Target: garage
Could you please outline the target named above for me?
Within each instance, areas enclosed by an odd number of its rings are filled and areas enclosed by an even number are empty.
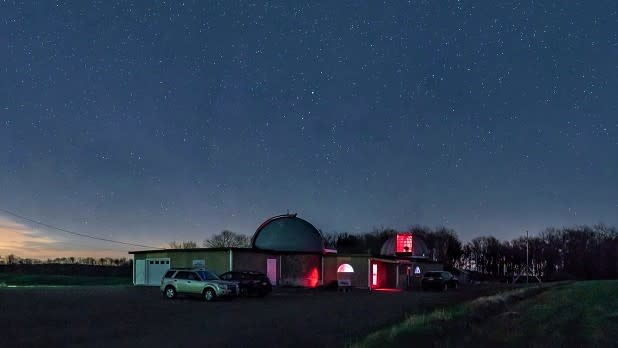
[[[170,258],[148,258],[143,260],[136,260],[134,263],[134,284],[139,285],[159,285],[162,277],[170,267]]]

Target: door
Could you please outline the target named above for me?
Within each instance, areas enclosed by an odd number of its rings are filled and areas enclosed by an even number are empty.
[[[272,284],[274,287],[277,283],[277,259],[273,258],[269,258],[268,260],[267,258],[267,276]]]
[[[186,292],[190,293],[199,294],[201,293],[204,286],[203,287],[204,284],[201,280],[198,274],[194,272],[190,272],[188,275],[188,279],[186,281]]]
[[[161,258],[162,259],[146,259],[146,265],[147,269],[146,273],[147,285],[159,285],[163,276],[170,267],[170,263],[169,259],[165,259]]]
[[[134,279],[134,284],[137,285],[141,285],[145,284],[146,262],[146,260],[135,260]]]
[[[190,291],[188,285],[189,273],[192,273],[188,271],[180,271],[178,272],[177,272],[174,278],[174,286],[175,286],[178,293],[185,293]]]

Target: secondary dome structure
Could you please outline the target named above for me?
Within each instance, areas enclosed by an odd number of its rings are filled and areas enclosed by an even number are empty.
[[[407,256],[417,258],[429,258],[429,251],[423,239],[412,233],[399,233],[386,240],[382,246],[380,254],[388,256]]]
[[[296,214],[287,214],[273,217],[267,220],[259,226],[252,238],[252,247],[257,249],[279,251],[310,252],[324,252],[324,241],[320,232],[310,223],[296,216]]]

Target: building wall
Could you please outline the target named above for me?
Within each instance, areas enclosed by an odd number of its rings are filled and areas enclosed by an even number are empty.
[[[412,280],[409,288],[414,289],[421,289],[421,277],[425,272],[432,271],[443,271],[443,264],[439,263],[433,263],[418,261],[413,262],[411,270],[412,270]],[[414,274],[414,271],[417,266],[421,269],[421,274]]]
[[[348,264],[353,267],[354,273],[350,275],[338,275],[341,276],[349,276],[353,287],[364,288],[368,288],[369,275],[368,270],[369,272],[368,264],[369,256],[365,255],[339,255],[333,254],[324,256],[324,279],[323,284],[326,286],[330,286],[336,284],[338,278],[337,269],[342,264]]]
[[[232,270],[249,270],[258,271],[266,274],[267,270],[267,259],[272,258],[277,259],[278,267],[279,269],[279,259],[278,255],[273,254],[261,253],[249,251],[238,251],[234,250],[233,253],[233,261]]]
[[[280,271],[281,277],[279,281],[279,285],[293,286],[316,287],[320,285],[322,262],[322,255],[308,254],[291,254],[289,255],[281,255],[280,260]]]
[[[145,253],[134,254],[134,260],[143,260],[151,258],[170,258],[170,268],[179,267],[193,267],[193,260],[205,260],[205,268],[217,274],[220,274],[229,271],[229,255],[228,251],[197,251],[181,250],[179,251],[156,251]]]

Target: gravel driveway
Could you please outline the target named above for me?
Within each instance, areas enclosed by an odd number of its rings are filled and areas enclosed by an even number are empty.
[[[158,288],[113,286],[101,287],[82,287],[55,288],[0,288],[0,347],[55,346],[97,347],[341,347],[379,328],[401,321],[407,313],[416,313],[467,300],[496,290],[471,288],[445,293],[404,292],[392,293],[357,291],[345,293],[310,290],[279,290],[264,298],[244,298],[208,303],[192,298],[166,300],[160,294]]]

